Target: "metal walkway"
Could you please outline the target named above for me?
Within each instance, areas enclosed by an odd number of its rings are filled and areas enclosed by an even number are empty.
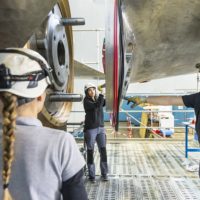
[[[184,160],[184,142],[164,141],[132,141],[128,142],[109,144],[107,146],[109,169],[109,174],[110,182],[103,182],[100,180],[99,159],[99,155],[97,151],[95,154],[95,161],[97,169],[97,182],[94,184],[86,181],[86,187],[88,194],[90,200],[135,200],[133,199],[142,200],[144,199],[149,200],[185,200],[183,199],[191,200],[200,199],[200,180],[197,172],[188,172],[182,164]],[[193,153],[188,155],[192,162],[198,164],[200,159],[199,153]]]

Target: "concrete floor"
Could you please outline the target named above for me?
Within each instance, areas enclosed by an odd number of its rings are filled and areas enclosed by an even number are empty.
[[[90,200],[132,200],[136,199],[139,200],[144,199],[159,200],[163,199],[170,200],[185,200],[183,199],[191,200],[200,199],[200,180],[198,177],[198,172],[191,172],[187,171],[185,166],[181,165],[185,161],[184,154],[184,141],[150,140],[131,140],[127,141],[113,140],[113,142],[108,141],[107,148],[110,182],[103,182],[100,180],[99,159],[99,153],[95,150],[95,159],[97,174],[97,181],[94,185],[86,180],[85,183],[88,194]],[[198,164],[200,159],[200,153],[189,153],[189,159],[192,164]]]

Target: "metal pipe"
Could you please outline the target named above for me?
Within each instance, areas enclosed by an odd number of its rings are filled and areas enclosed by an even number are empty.
[[[83,18],[61,18],[60,20],[60,24],[62,24],[64,26],[74,26],[81,25],[85,25],[85,19]]]
[[[185,127],[179,127],[181,126],[173,127],[169,127],[161,126],[163,127],[159,126],[133,126],[130,128],[135,129],[144,129],[142,128],[150,129],[162,129],[166,128],[167,130],[167,128],[172,129],[185,129]],[[127,126],[121,126],[120,124],[120,129],[127,129]],[[112,126],[106,126],[103,128],[109,128]]]
[[[82,101],[83,97],[83,95],[79,94],[72,94],[68,93],[70,94],[64,93],[51,93],[49,96],[49,101],[52,102],[78,102]]]
[[[152,113],[150,112],[157,113],[169,113],[167,112],[174,113],[172,112],[177,113],[175,112],[180,113],[194,113],[194,110],[166,110],[164,111],[154,110],[148,109],[150,110],[130,110],[120,111],[120,113],[128,112],[129,113],[143,113],[141,112],[148,113]]]
[[[88,64],[98,64],[100,63],[93,61],[95,62],[91,61],[92,62],[88,61],[83,61],[81,62],[87,65]]]
[[[69,122],[65,125],[69,126],[67,125],[83,125],[85,123],[83,122]]]
[[[164,111],[160,111],[156,110],[152,112],[156,113],[165,112],[165,113],[170,112],[185,113],[194,113],[194,110],[170,110],[166,111],[168,110]],[[125,112],[132,113],[139,113],[143,112],[146,113],[150,113],[151,111],[152,110],[147,111],[149,110],[123,110],[125,111],[120,111],[120,113],[127,113]],[[85,111],[84,110],[80,111],[79,109],[79,111],[73,110],[70,112],[81,113],[79,112],[84,113]],[[108,113],[110,112],[106,112],[104,113]]]
[[[74,29],[73,32],[95,32],[99,31],[100,32],[101,31],[102,32],[106,30],[104,29]]]

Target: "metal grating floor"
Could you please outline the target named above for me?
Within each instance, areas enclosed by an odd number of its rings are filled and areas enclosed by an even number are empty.
[[[184,160],[184,143],[180,142],[168,141],[131,141],[122,143],[108,144],[107,147],[109,170],[109,174],[110,182],[103,182],[100,180],[99,159],[99,155],[96,149],[95,160],[97,171],[97,181],[94,185],[86,180],[85,183],[89,198],[89,200],[133,200],[131,199],[146,200],[150,199],[153,200],[163,200],[161,199],[170,200],[191,200],[200,199],[200,181],[197,172],[188,172],[182,164]],[[193,164],[199,164],[200,157],[199,153],[189,153],[189,157]]]

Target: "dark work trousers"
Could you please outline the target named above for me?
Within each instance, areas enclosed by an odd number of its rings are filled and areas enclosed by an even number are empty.
[[[94,150],[95,142],[97,142],[98,148],[100,155],[100,163],[101,175],[103,176],[107,175],[108,171],[107,159],[106,144],[106,136],[104,127],[98,127],[100,128],[90,129],[85,131],[84,135],[87,148],[87,163],[89,175],[89,178],[95,178],[95,171],[94,154]]]

